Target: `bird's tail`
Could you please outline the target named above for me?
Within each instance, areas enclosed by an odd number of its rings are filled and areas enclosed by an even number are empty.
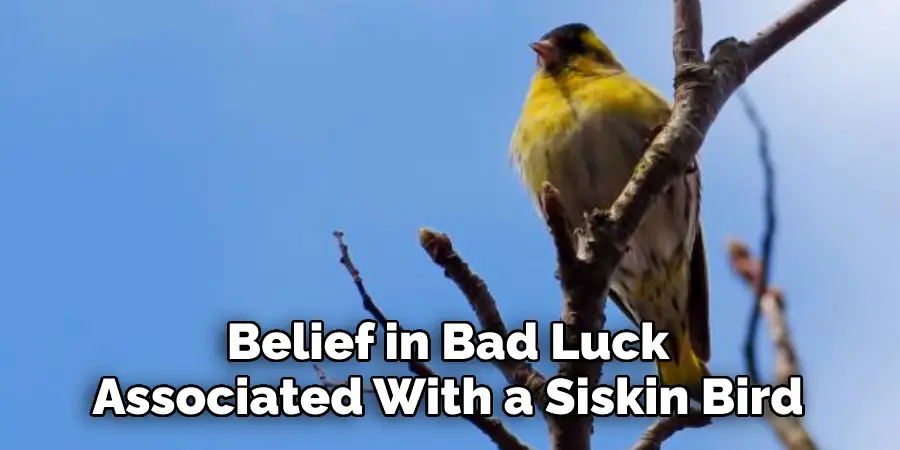
[[[687,388],[690,396],[698,401],[702,399],[702,380],[706,377],[710,377],[710,373],[704,361],[697,357],[688,334],[668,336],[671,341],[666,343],[667,350],[672,358],[668,361],[657,361],[658,372],[661,380],[661,384],[672,386],[679,385]]]

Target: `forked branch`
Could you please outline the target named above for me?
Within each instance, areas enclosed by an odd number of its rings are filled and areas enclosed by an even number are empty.
[[[596,239],[607,241],[605,247],[621,250],[604,257],[619,261],[622,255],[621,251],[641,223],[648,208],[672,181],[684,173],[696,156],[711,126],[725,102],[763,62],[846,0],[807,0],[765,29],[749,42],[743,42],[731,37],[721,40],[713,46],[710,57],[703,62],[701,48],[703,27],[700,0],[675,0],[675,17],[673,51],[676,60],[674,108],[669,120],[650,145],[625,188],[608,211],[612,225]],[[613,267],[617,264],[606,264]]]
[[[674,19],[673,54],[675,61],[675,91],[673,112],[669,120],[647,149],[625,188],[608,211],[608,225],[593,236],[609,251],[601,255],[609,260],[603,267],[613,269],[618,265],[626,244],[642,222],[646,211],[673,180],[683,175],[694,160],[711,126],[725,102],[743,84],[747,77],[775,53],[843,3],[846,0],[807,0],[786,14],[747,43],[731,38],[721,40],[713,46],[710,57],[704,61],[702,48],[703,32],[701,5],[699,0],[674,0]],[[665,418],[653,426],[666,423]],[[606,281],[611,273],[605,273]]]

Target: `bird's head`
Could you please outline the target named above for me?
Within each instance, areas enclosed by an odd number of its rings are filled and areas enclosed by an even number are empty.
[[[530,44],[531,48],[537,53],[538,57],[537,65],[539,70],[551,75],[555,75],[566,68],[583,72],[592,72],[598,70],[621,70],[622,66],[610,50],[587,25],[579,23],[572,23],[557,27],[542,36],[540,41]]]

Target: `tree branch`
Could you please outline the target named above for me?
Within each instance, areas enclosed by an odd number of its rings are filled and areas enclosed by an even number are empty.
[[[846,1],[847,0],[810,0],[800,4],[758,34],[755,38],[751,40],[747,49],[745,59],[748,72],[753,72],[773,55]]]
[[[543,183],[540,199],[541,208],[557,249],[558,273],[563,293],[562,321],[564,325],[566,346],[570,348],[580,348],[581,333],[601,331],[605,325],[604,309],[608,292],[608,275],[613,269],[603,266],[611,261],[602,258],[610,249],[602,247],[603,243],[594,239],[594,233],[608,225],[606,214],[596,211],[587,218],[586,230],[576,230],[577,241],[573,241],[566,213],[558,191],[548,183]],[[546,415],[552,450],[589,449],[592,430],[593,415],[580,416],[572,414],[563,416]],[[590,389],[598,384],[602,369],[602,360],[591,360],[563,361],[559,363],[558,375],[572,380],[587,376]]]
[[[477,427],[493,441],[500,450],[532,450],[523,443],[498,420],[492,417],[486,417],[475,415],[462,415],[462,417]],[[380,309],[374,302],[363,283],[360,273],[350,259],[349,248],[344,242],[342,231],[334,232],[340,252],[340,261],[350,275],[363,302],[363,306],[383,327],[387,324],[387,319]],[[411,372],[421,377],[431,377],[438,376],[427,364],[416,361],[410,361],[408,365]]]
[[[785,302],[783,294],[778,288],[768,286],[762,296],[761,309],[769,324],[770,333],[776,348],[776,371],[775,384],[787,384],[790,376],[800,375],[797,353],[790,334],[785,315]],[[800,419],[796,417],[781,417],[773,415],[767,407],[765,416],[786,450],[817,450],[817,446]],[[746,244],[734,240],[728,245],[733,270],[753,289],[758,285],[762,271],[762,262],[753,258]],[[748,366],[753,355],[745,355],[746,363]]]
[[[753,384],[758,384],[760,380],[755,347],[756,335],[761,315],[765,315],[770,326],[770,332],[776,348],[776,384],[787,384],[791,376],[800,374],[796,351],[790,336],[784,312],[784,299],[780,290],[769,285],[769,278],[777,220],[777,212],[775,206],[775,174],[768,143],[768,132],[748,95],[741,93],[739,97],[749,120],[756,130],[758,138],[759,157],[764,173],[764,195],[765,225],[761,240],[762,260],[754,260],[747,245],[734,240],[728,245],[732,268],[750,287],[754,295],[750,317],[747,327],[744,356],[748,374]],[[766,407],[765,416],[787,450],[815,450],[816,446],[800,419],[795,417],[778,417]]]
[[[676,56],[675,97],[673,112],[669,120],[650,145],[625,188],[608,211],[612,225],[595,238],[606,242],[605,247],[619,250],[603,256],[617,263],[604,265],[613,269],[622,257],[622,249],[643,221],[644,214],[655,199],[674,179],[684,173],[697,154],[709,129],[726,101],[745,80],[748,76],[773,54],[846,0],[807,0],[759,34],[749,44],[727,37],[715,44],[708,60],[701,63],[696,55],[702,55],[699,45],[702,40],[702,19],[699,0],[675,0],[674,52]]]
[[[673,40],[673,55],[676,67],[683,64],[695,64],[704,62],[702,45],[703,31],[703,25],[701,8],[699,0],[688,0],[684,1],[675,1],[675,26]]]
[[[799,364],[796,350],[790,335],[785,312],[785,300],[782,291],[776,287],[768,286],[762,298],[761,309],[769,324],[770,334],[776,348],[776,370],[775,383],[780,384],[787,384],[791,376],[800,375]],[[753,258],[748,247],[745,243],[733,239],[728,246],[729,255],[733,271],[752,289],[758,282],[762,268],[762,261]]]
[[[444,275],[455,283],[465,296],[473,310],[483,330],[494,332],[506,339],[508,331],[496,303],[485,282],[471,270],[466,262],[455,251],[448,235],[423,228],[419,232],[420,244],[435,264],[444,269]],[[529,363],[510,359],[493,361],[510,384],[524,386],[532,393],[533,399],[541,399],[546,378]]]
[[[762,258],[758,273],[753,286],[755,299],[751,307],[744,344],[745,357],[748,374],[752,382],[756,383],[759,379],[755,348],[758,325],[760,318],[760,303],[769,283],[770,268],[774,242],[774,237],[777,230],[777,216],[775,204],[775,174],[769,148],[769,140],[767,127],[763,123],[750,97],[742,91],[737,94],[741,101],[745,113],[757,133],[758,151],[764,174],[764,206],[765,222],[762,240]]]

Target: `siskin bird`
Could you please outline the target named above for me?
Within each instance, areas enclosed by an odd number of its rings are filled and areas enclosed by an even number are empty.
[[[523,109],[510,143],[511,156],[536,204],[543,182],[549,182],[558,189],[573,228],[582,224],[586,213],[596,208],[607,209],[624,188],[655,130],[670,117],[670,104],[654,89],[631,75],[589,27],[583,24],[568,24],[553,29],[531,46],[539,57]],[[662,384],[686,386],[693,398],[699,398],[702,379],[709,374],[706,364],[710,356],[706,259],[699,215],[700,176],[696,160],[685,175],[674,182],[651,207],[629,244],[629,249],[610,282],[610,297],[636,326],[643,321],[653,322],[655,330],[670,332],[664,345],[672,360],[656,362]]]

